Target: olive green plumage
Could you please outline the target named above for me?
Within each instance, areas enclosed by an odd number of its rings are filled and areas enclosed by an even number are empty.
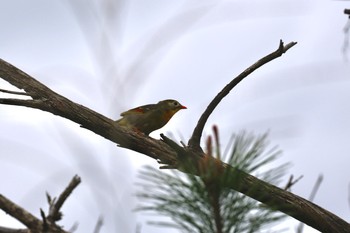
[[[186,107],[180,104],[178,101],[169,99],[158,102],[157,104],[152,104],[140,106],[121,113],[122,118],[115,122],[121,126],[130,128],[136,131],[138,131],[148,135],[152,132],[163,127],[172,117],[173,115],[181,109],[186,109]]]

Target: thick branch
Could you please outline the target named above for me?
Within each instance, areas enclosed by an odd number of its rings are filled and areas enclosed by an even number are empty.
[[[348,223],[332,213],[305,199],[260,180],[255,177],[231,167],[229,167],[225,172],[228,176],[237,177],[237,179],[227,179],[226,186],[242,193],[269,206],[270,208],[278,210],[303,222],[321,232],[340,233],[350,232],[350,225]]]
[[[269,208],[280,211],[322,232],[341,233],[350,232],[350,224],[332,213],[305,199],[283,189],[277,187],[261,180],[236,168],[232,167],[213,157],[203,154],[193,156],[194,151],[187,148],[182,148],[182,153],[179,145],[175,145],[171,140],[163,135],[163,140],[181,154],[180,158],[185,159],[184,164],[185,166],[178,168],[182,171],[200,176],[207,182],[214,183],[219,183],[224,187],[235,190],[267,205]],[[193,163],[194,160],[198,163]]]
[[[88,129],[97,134],[118,144],[123,147],[145,154],[157,160],[161,163],[173,166],[176,161],[176,155],[167,145],[156,140],[125,129],[113,123],[114,121],[96,112],[81,105],[77,104],[62,96],[56,93],[27,74],[3,60],[0,58],[0,77],[20,89],[25,90],[27,94],[31,96],[33,100],[14,99],[0,98],[0,104],[15,105],[29,107],[46,111],[73,121],[77,123],[82,127]]]
[[[223,88],[211,102],[201,116],[196,126],[188,143],[188,146],[196,150],[200,149],[200,141],[204,127],[210,115],[224,97],[240,82],[250,74],[257,69],[267,63],[283,55],[287,50],[296,45],[296,42],[292,42],[284,46],[281,39],[279,46],[277,50],[264,57],[259,60],[254,64],[250,66]]]

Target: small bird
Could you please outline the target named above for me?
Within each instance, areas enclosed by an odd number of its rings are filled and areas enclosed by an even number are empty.
[[[140,106],[121,113],[122,118],[116,121],[117,124],[143,133],[146,135],[148,135],[152,132],[163,127],[172,117],[175,113],[182,109],[187,109],[185,106],[181,105],[178,101],[170,99],[160,101],[156,104],[152,104]]]

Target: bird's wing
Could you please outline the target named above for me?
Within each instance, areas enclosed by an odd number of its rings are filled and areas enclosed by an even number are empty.
[[[120,114],[121,116],[134,115],[143,114],[148,112],[153,109],[154,109],[155,104],[148,104],[150,105],[145,105],[131,109],[127,111],[123,112]]]

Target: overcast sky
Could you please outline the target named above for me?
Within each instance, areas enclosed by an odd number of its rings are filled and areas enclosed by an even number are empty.
[[[287,43],[295,40],[298,44],[281,57],[262,67],[241,83],[225,98],[209,119],[203,135],[208,135],[213,124],[218,124],[224,147],[232,134],[244,130],[258,134],[269,131],[271,145],[277,145],[284,152],[278,163],[291,162],[289,173],[296,177],[303,175],[303,179],[293,187],[293,192],[307,199],[318,176],[323,173],[324,180],[314,202],[348,221],[349,215],[350,99],[350,65],[342,50],[345,36],[343,30],[348,18],[342,12],[350,5],[345,1],[270,0],[264,1],[201,1],[200,5],[186,1],[167,1],[157,0],[111,3],[107,1],[12,0],[2,1],[0,19],[0,57],[18,67],[63,96],[116,120],[120,112],[133,107],[169,98],[175,99],[189,108],[178,113],[167,126],[151,135],[158,139],[161,132],[187,141],[199,117],[209,102],[230,80],[256,61],[276,49],[280,39]],[[0,193],[39,216],[39,208],[47,209],[45,191],[56,197],[75,174],[80,174],[83,182],[64,205],[62,225],[67,229],[79,221],[78,232],[91,232],[99,216],[104,216],[103,232],[135,232],[136,226],[142,224],[142,232],[156,232],[157,230],[145,224],[144,217],[131,211],[137,203],[134,197],[137,170],[144,165],[159,166],[156,162],[143,155],[127,151],[65,119],[41,111],[11,106],[0,106],[0,166],[1,180]],[[0,225],[19,226],[8,217],[0,213]],[[290,220],[288,232],[294,232],[297,222]],[[0,88],[13,88],[0,79]],[[308,228],[304,232],[316,232]]]

